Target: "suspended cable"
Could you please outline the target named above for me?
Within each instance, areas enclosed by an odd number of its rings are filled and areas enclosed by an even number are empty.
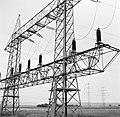
[[[101,32],[109,35],[110,35],[114,37],[120,38],[120,36],[107,32],[103,31]],[[83,25],[75,24],[75,25],[86,29],[91,29],[88,27]],[[77,34],[75,35],[82,36],[84,35]],[[81,39],[76,39],[79,40],[83,40]],[[93,29],[91,30],[95,30],[97,29]],[[87,36],[86,38],[88,38]]]
[[[28,53],[27,53],[25,58],[27,58],[23,61],[22,62],[22,63],[26,63],[28,60],[29,59],[33,58],[34,54],[35,54],[37,49],[38,49],[39,44],[41,40],[40,40],[38,44],[37,44],[34,42],[30,47],[28,51]],[[34,52],[30,58],[28,58],[30,53],[34,43],[35,44],[37,45],[37,46]],[[31,40],[33,39],[29,39]],[[31,42],[32,42],[33,41],[31,41]]]
[[[44,40],[48,42],[49,41],[49,45],[50,43],[53,47],[54,46],[52,42],[51,44],[50,40],[53,38],[50,36],[50,39],[48,40],[44,38]],[[52,35],[53,37],[53,32]]]
[[[90,29],[86,35],[79,39],[76,40],[81,40],[85,38],[89,35],[93,28],[97,14],[98,8],[98,4],[100,3],[97,2],[95,13],[92,24]]]
[[[115,6],[104,2],[99,2],[101,3],[108,6],[113,7],[115,7]],[[116,9],[120,10],[120,7],[117,7],[117,4],[116,7]]]
[[[96,40],[94,38],[86,37],[87,38],[92,40]],[[77,39],[76,37],[76,40],[83,40],[85,38],[79,39],[80,38]],[[79,36],[83,36],[84,35],[80,35],[76,34]]]
[[[40,39],[39,41],[36,48],[33,53],[31,57],[29,58],[32,59],[36,52],[38,48],[41,41]]]
[[[91,29],[88,27],[83,25],[77,24],[73,24],[75,25],[86,29]]]
[[[45,52],[47,48],[50,43],[51,40],[54,33],[52,33],[49,40],[48,41],[48,42],[45,48],[44,47],[43,55],[44,53]],[[52,50],[53,50],[53,49],[52,48]],[[50,50],[50,52],[51,52],[51,51]]]
[[[53,52],[54,49],[52,49],[52,50],[43,54],[44,55],[51,54],[49,53]]]
[[[53,34],[53,32],[46,46],[43,51],[44,56],[46,54],[47,54],[51,53],[53,50],[53,49],[50,51],[46,53],[44,53],[46,50],[49,44],[53,45],[50,43],[50,42],[52,38]],[[41,39],[38,43],[37,45],[34,41],[34,45],[35,43],[37,46],[32,55],[30,58],[31,60],[37,51],[39,47],[41,41]],[[47,41],[44,37],[43,39]],[[38,59],[36,58],[35,58],[33,59]]]
[[[26,53],[26,57],[25,58],[27,59],[30,52],[33,46],[33,44],[32,44],[29,49],[27,55]],[[27,60],[25,60],[25,61],[26,61]]]
[[[112,36],[120,39],[120,36],[110,33],[102,31],[102,33],[104,33]]]
[[[106,29],[111,26],[112,22],[113,22],[116,10],[117,0],[115,0],[114,10],[113,13],[110,23],[106,26],[101,28],[102,29]]]

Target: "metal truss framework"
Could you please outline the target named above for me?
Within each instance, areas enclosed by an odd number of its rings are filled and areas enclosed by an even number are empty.
[[[24,25],[12,34],[13,38],[12,36],[5,49],[5,50],[9,52],[11,56],[15,56],[13,57],[17,58],[20,56],[17,54],[11,53],[11,49],[16,51],[16,53],[20,53],[22,51],[17,49],[19,49],[18,45],[18,40],[20,43],[20,44],[25,40],[32,36],[33,34],[37,34],[38,36],[37,32],[43,28],[45,28],[43,27],[49,28],[48,24],[55,20],[62,15],[64,11],[64,7],[62,7],[66,4],[66,0],[63,0],[58,2],[58,0],[54,0],[51,2],[44,8],[31,19]],[[19,105],[18,101],[19,96],[16,96],[12,91],[12,93],[9,97],[7,93],[6,95],[4,93],[3,97],[2,106],[1,114],[7,113],[11,113],[11,110],[9,110],[9,105],[10,107],[12,103],[13,104],[12,106],[14,106],[15,101],[15,96],[17,99],[17,104]],[[19,82],[20,81],[16,82],[16,79],[10,80],[5,79],[7,80],[5,81],[9,83],[5,83],[6,87],[5,90],[7,90],[8,93],[11,90],[13,90],[13,87],[12,89],[6,88],[11,85],[16,86],[17,84],[18,90],[17,92],[16,90],[16,94],[20,95],[19,94],[19,85],[18,87]],[[67,10],[69,11],[70,10],[77,4],[82,0],[68,0],[67,2],[68,6]],[[13,114],[17,112],[19,107],[18,105],[18,108],[15,109],[14,107],[13,108],[12,112]],[[18,71],[13,72],[13,73],[8,75],[7,78],[10,77],[18,72]],[[15,66],[11,66],[10,70],[11,69],[16,69]],[[10,104],[8,104],[8,100],[10,99]],[[16,65],[17,66],[19,62],[14,64]],[[6,100],[6,103],[4,105],[4,101]],[[8,86],[6,84],[10,84]],[[11,61],[10,58],[9,61]],[[11,96],[11,100],[10,98]],[[5,98],[6,96],[6,99]]]
[[[72,112],[74,117],[76,115],[77,115],[76,111],[78,110],[81,105],[80,102],[80,98],[78,85],[77,78],[75,74],[70,74],[68,75],[66,74],[69,68],[69,64],[65,58],[72,52],[72,41],[75,40],[74,33],[74,22],[73,11],[72,5],[73,7],[73,1],[69,0],[58,0],[58,4],[57,15],[60,17],[57,17],[56,22],[56,31],[55,44],[54,57],[54,61],[58,60],[62,58],[63,58],[62,63],[54,63],[53,79],[54,79],[52,83],[50,97],[49,102],[48,113],[48,117],[67,117],[68,112],[67,112],[69,108]],[[70,101],[77,102],[78,106],[73,109],[67,106],[72,102]],[[61,2],[64,2],[63,6],[60,6]],[[60,15],[59,16],[59,12],[60,14],[62,10],[63,13]],[[77,96],[76,98],[74,97]],[[71,7],[72,9],[70,9]],[[63,75],[60,75],[61,74]]]
[[[5,80],[5,87],[3,97],[1,110],[1,114],[3,115],[5,114],[7,116],[9,115],[8,112],[10,112],[14,114],[19,108],[19,81],[18,79],[15,79],[11,80]],[[16,44],[13,49],[13,47],[12,47],[14,44],[14,42],[10,43],[11,49],[10,47],[9,53],[8,66],[7,71],[6,78],[9,77],[13,77],[13,73],[16,73],[14,74],[18,73],[19,69],[20,60],[21,52],[21,42],[18,38],[18,40],[16,40]],[[16,23],[14,30],[14,32],[20,28],[20,14],[19,16]],[[11,42],[16,36],[16,35],[17,34],[13,33],[10,39]],[[6,88],[11,85],[12,83],[13,87],[9,89],[10,88]],[[9,105],[12,105],[13,108],[9,108],[8,104]],[[4,113],[5,111],[6,113]],[[18,33],[19,35],[19,32]]]
[[[111,46],[110,45],[101,43],[100,45],[95,46],[95,47],[85,51],[81,52],[76,52],[73,54],[66,57],[65,59],[67,62],[67,66],[68,64],[66,75],[69,76],[68,79],[69,80],[73,79],[72,78],[85,76],[95,74],[104,72],[106,69],[110,64],[117,56],[119,54],[120,50]],[[56,64],[56,68],[59,72],[57,73],[56,78],[61,77],[63,76],[63,72],[61,70],[63,66],[63,57],[62,59],[43,65],[37,67],[33,69],[28,70],[24,72],[18,73],[13,76],[1,80],[0,82],[4,84],[6,82],[12,81],[12,80],[16,79],[16,81],[19,80],[19,88],[24,88],[39,85],[48,83],[52,83],[54,79],[53,72],[54,74],[54,64]],[[18,84],[14,85],[11,83],[10,82],[8,86],[4,86],[0,89],[12,89],[15,87],[17,87],[17,85]],[[106,54],[109,56],[109,53],[113,53],[113,57],[112,55],[111,58],[108,62],[103,64]]]
[[[13,33],[14,37],[15,38],[11,40],[13,41],[10,40],[7,45],[5,49],[6,51],[10,52],[11,47],[15,47],[16,44],[17,46],[17,40],[20,40],[22,42],[30,37],[35,34],[42,29],[46,27],[47,29],[47,25],[51,23],[53,21],[57,19],[63,12],[63,6],[65,1],[63,0],[62,1],[62,3],[61,1],[59,5],[58,2],[60,0],[54,0],[51,2],[39,12],[33,17],[25,24],[16,31]],[[69,3],[70,4],[72,3],[72,7],[71,5],[69,6],[68,10],[72,9],[75,5],[79,3],[82,0],[67,0]],[[59,7],[59,12],[58,10]],[[12,46],[11,44],[12,42]]]
[[[96,47],[80,52],[75,52],[74,54],[70,55],[65,58],[67,62],[69,67],[67,69],[66,75],[76,74],[78,78],[79,77],[85,76],[90,75],[91,75],[104,72],[106,69],[117,56],[119,54],[120,50],[116,48],[111,46],[108,44],[101,43],[99,46],[94,46]],[[39,66],[33,69],[28,70],[24,72],[19,72],[10,77],[3,79],[0,80],[0,82],[4,84],[1,88],[0,89],[4,89],[6,88],[5,84],[6,80],[20,79],[19,80],[19,89],[24,88],[39,85],[43,84],[50,83],[53,81],[54,63],[56,64],[59,69],[59,72],[57,76],[55,77],[63,76],[62,70],[60,73],[60,69],[62,68],[63,61],[63,57],[62,59],[58,60],[55,61],[44,65]],[[111,60],[106,63],[104,63],[105,55],[106,57],[109,56],[109,53],[113,53],[113,56],[111,56]],[[14,87],[13,83],[6,87],[12,89]],[[107,56],[106,55],[107,53]]]
[[[0,80],[4,85],[1,89],[8,92],[12,91],[11,97],[7,94],[4,93],[3,98],[2,105],[2,109],[1,113],[6,114],[10,112],[13,114],[17,112],[19,108],[19,88],[24,88],[43,84],[48,83],[52,83],[51,92],[49,102],[48,112],[48,116],[55,117],[59,117],[59,115],[63,117],[67,117],[67,112],[69,108],[74,116],[76,116],[80,105],[80,98],[78,85],[77,80],[78,77],[95,74],[103,72],[110,64],[113,61],[120,51],[120,50],[109,45],[103,43],[95,44],[95,47],[82,52],[77,52],[72,50],[72,41],[75,39],[74,34],[74,26],[73,11],[73,7],[82,0],[54,0],[50,3],[23,26],[13,33],[14,37],[10,40],[5,49],[6,51],[10,52],[10,56],[14,56],[14,58],[19,58],[15,60],[17,61],[14,66],[10,66],[8,74],[5,79]],[[56,35],[55,40],[54,61],[44,65],[40,65],[33,69],[28,69],[27,71],[23,72],[18,71],[18,66],[20,59],[20,55],[21,42],[27,39],[34,34],[37,34],[38,31],[45,27],[54,20],[56,20]],[[74,109],[69,106],[70,102],[74,100],[79,104]],[[105,55],[109,55],[109,53],[113,53],[110,60],[104,64]],[[11,68],[17,69],[11,75]],[[12,50],[16,51],[15,55],[11,52]],[[12,113],[9,107],[12,107]],[[13,107],[17,104],[16,108]],[[11,60],[13,59],[8,59]]]

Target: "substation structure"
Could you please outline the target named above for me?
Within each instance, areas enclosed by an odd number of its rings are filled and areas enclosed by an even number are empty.
[[[25,88],[37,85],[41,85],[47,83],[51,83],[51,90],[49,101],[49,105],[47,115],[47,117],[66,117],[71,114],[75,117],[78,115],[81,106],[80,95],[80,91],[78,85],[78,80],[77,82],[78,77],[90,75],[100,73],[105,71],[112,61],[116,58],[120,51],[120,50],[107,44],[101,43],[101,32],[99,28],[97,29],[96,34],[97,41],[94,47],[84,51],[80,52],[76,52],[76,44],[74,30],[74,21],[73,10],[74,6],[78,4],[82,0],[54,0],[51,2],[25,24],[20,28],[20,16],[18,19],[15,28],[14,32],[11,37],[5,49],[9,54],[7,73],[5,79],[1,79],[0,81],[2,84],[1,90],[4,90],[2,102],[1,112],[1,116],[7,116],[5,117],[16,115],[19,111],[20,107],[19,98],[19,92],[20,88]],[[44,28],[54,29],[51,27],[49,27],[49,24],[54,21],[56,21],[55,35],[55,39],[54,58],[53,62],[46,64],[42,64],[42,55],[39,56],[39,63],[37,67],[32,69],[30,65],[31,60],[28,60],[28,66],[27,70],[23,72],[21,71],[22,67],[20,63],[21,49],[21,43],[26,40],[30,38],[31,36],[35,34],[42,37],[38,32]],[[70,106],[71,102],[75,102],[76,106],[73,108]],[[107,56],[108,55],[110,59],[106,62],[104,64],[104,60]]]

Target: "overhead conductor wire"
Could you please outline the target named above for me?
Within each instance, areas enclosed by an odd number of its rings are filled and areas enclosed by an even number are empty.
[[[38,43],[39,44],[35,44],[37,45],[33,53],[30,58],[31,60],[37,51],[39,46],[39,45],[41,41],[40,39]]]
[[[50,39],[49,39],[47,44],[45,48],[44,49],[43,54],[45,55],[50,53],[54,50],[52,48],[49,52],[45,53],[46,50],[49,44],[54,45],[50,43],[51,40],[53,36],[54,32],[53,32],[50,37]]]
[[[98,6],[99,2],[97,2],[95,13],[92,24],[90,29],[86,35],[79,39],[76,40],[81,40],[85,38],[89,35],[92,30],[96,19],[98,8]]]
[[[116,8],[117,4],[117,0],[115,0],[115,2],[113,14],[109,24],[107,26],[100,28],[102,29],[106,29],[111,26],[112,22],[113,22],[116,10],[117,6]],[[102,3],[102,2],[101,1],[101,3]],[[104,3],[103,2],[103,4],[104,4]]]

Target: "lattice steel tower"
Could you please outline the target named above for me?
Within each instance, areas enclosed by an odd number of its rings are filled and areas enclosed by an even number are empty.
[[[19,79],[15,78],[12,80],[6,80],[5,83],[5,87],[3,97],[1,111],[2,115],[6,114],[4,115],[8,116],[12,113],[13,115],[17,110],[18,112],[19,106]],[[20,15],[19,15],[15,26],[14,31],[10,39],[9,41],[11,42],[10,44],[10,48],[5,48],[6,51],[9,52],[8,66],[7,71],[6,78],[11,77],[13,77],[13,75],[18,73],[19,71],[20,58],[21,54],[21,43],[20,39],[16,39],[16,41],[12,42],[12,40],[14,40],[17,34],[18,36],[20,32],[16,33],[14,33],[15,32],[20,28]],[[9,87],[8,89],[8,86],[12,86],[14,87]],[[14,108],[9,108],[12,106]],[[4,113],[5,112],[7,113]]]
[[[73,1],[69,0],[58,0],[58,2],[57,15],[60,17],[57,17],[56,24],[56,30],[55,43],[54,58],[54,62],[63,58],[63,61],[60,63],[54,63],[54,75],[53,73],[54,79],[52,85],[49,103],[48,115],[52,117],[59,117],[59,116],[63,117],[67,117],[67,113],[68,109],[73,110],[71,111],[73,115],[74,116],[78,115],[77,114],[76,112],[78,108],[79,110],[80,108],[80,98],[78,84],[77,78],[75,74],[69,75],[66,74],[69,68],[69,65],[72,63],[76,64],[75,63],[75,57],[68,61],[66,58],[66,57],[76,54],[76,45],[74,31],[74,25],[73,6]],[[75,100],[77,105],[74,109],[67,105],[72,104],[71,101],[75,102]],[[64,4],[60,6],[60,5],[63,1],[64,3]],[[76,94],[78,97],[75,98]],[[62,67],[61,65],[62,63]],[[62,15],[59,15],[60,14]]]
[[[19,110],[19,88],[24,88],[43,84],[47,83],[51,83],[51,91],[49,101],[49,105],[47,115],[49,117],[67,117],[71,113],[73,117],[77,117],[80,112],[79,110],[81,106],[80,95],[80,91],[78,87],[78,83],[77,78],[78,77],[100,73],[105,71],[110,64],[117,56],[120,50],[107,44],[102,43],[101,38],[101,32],[99,27],[96,32],[96,37],[97,41],[94,47],[84,51],[80,52],[76,52],[76,44],[74,30],[74,19],[73,10],[74,6],[78,4],[82,0],[54,0],[51,2],[39,12],[25,24],[21,28],[20,25],[20,15],[18,19],[15,27],[20,29],[14,31],[7,45],[5,50],[9,52],[9,57],[7,73],[6,78],[0,80],[3,85],[0,89],[4,89],[3,99],[2,102],[1,115],[9,116],[16,114]],[[42,37],[38,32],[44,28],[54,29],[48,26],[52,21],[56,21],[55,37],[55,41],[54,58],[53,62],[45,64],[42,64],[42,55],[39,56],[39,65],[35,68],[31,69],[30,64],[30,59],[28,62],[28,67],[26,71],[22,72],[21,71],[20,57],[21,51],[21,43],[26,40],[30,37],[35,34]],[[104,59],[107,57],[104,55],[109,55],[110,59],[104,62]],[[73,101],[77,106],[71,107]]]

